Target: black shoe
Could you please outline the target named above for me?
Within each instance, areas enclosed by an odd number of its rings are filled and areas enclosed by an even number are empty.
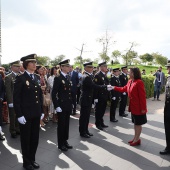
[[[114,119],[109,121],[113,122],[118,122],[118,120],[116,119]]]
[[[80,136],[85,138],[89,138],[91,137],[87,134],[80,134]]]
[[[13,138],[17,138],[17,134],[16,133],[12,133],[11,136]]]
[[[67,141],[64,143],[64,144],[67,149],[72,149],[74,147],[70,145],[69,145]]]
[[[62,151],[67,151],[68,150],[64,145],[60,147],[57,148],[60,149]]]
[[[157,101],[161,101],[158,97]]]
[[[129,115],[127,114],[123,113],[125,114],[119,114],[119,116],[123,117],[127,117]]]
[[[33,162],[32,160],[31,165],[36,169],[40,168],[40,165],[34,161]]]
[[[0,140],[5,140],[4,135],[3,137],[0,133]]]
[[[96,126],[97,129],[102,130],[103,130],[102,126]]]
[[[100,126],[103,128],[106,128],[110,126],[104,124]]]
[[[160,151],[161,156],[162,155],[166,155],[170,154],[170,150],[165,149],[162,151]]]
[[[29,165],[24,165],[23,163],[23,167],[27,170],[34,170],[34,168],[31,164]]]
[[[92,136],[93,136],[93,134],[89,132],[87,132],[87,135]]]

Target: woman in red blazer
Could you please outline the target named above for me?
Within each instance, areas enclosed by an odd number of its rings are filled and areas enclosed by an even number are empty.
[[[143,81],[141,79],[141,73],[139,69],[140,68],[130,68],[129,74],[130,78],[126,86],[122,87],[118,87],[114,86],[113,89],[120,92],[126,92],[128,93],[129,101],[129,112],[131,112],[132,121],[134,124],[134,128],[135,134],[133,140],[129,141],[128,143],[132,146],[140,145],[141,141],[140,136],[142,129],[142,125],[146,123],[147,122],[146,111],[147,113],[146,99],[146,95]]]

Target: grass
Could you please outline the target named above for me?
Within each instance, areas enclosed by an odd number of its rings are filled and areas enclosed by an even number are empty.
[[[151,70],[153,73],[158,69],[159,66],[155,66],[141,65],[139,65],[135,66],[137,65],[132,65],[127,67],[130,67],[128,68],[133,67],[137,67],[142,71],[144,69],[145,69],[146,75],[150,74]],[[120,68],[125,65],[117,64],[116,64],[114,65],[108,65],[108,68]],[[166,75],[167,71],[166,67],[163,67],[162,70]]]

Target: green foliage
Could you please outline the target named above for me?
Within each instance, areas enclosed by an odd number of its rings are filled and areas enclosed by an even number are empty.
[[[165,66],[167,63],[168,58],[163,56],[161,56],[163,55],[158,53],[158,52],[156,53],[152,53],[152,55],[155,59],[156,63],[162,66]]]
[[[9,70],[10,67],[9,64],[2,64],[2,67],[6,68],[5,69],[5,70]]]
[[[154,57],[148,53],[144,54],[139,56],[139,57],[142,61],[144,63],[153,61]]]
[[[99,55],[100,55],[101,60],[108,62],[110,61],[110,57],[106,55],[105,51],[104,53],[100,53]]]
[[[54,58],[56,59],[52,60],[51,61],[51,65],[54,66],[58,65],[61,61],[65,59],[65,55],[60,55]]]
[[[37,63],[38,65],[42,65],[45,66],[50,64],[50,58],[46,56],[38,56],[36,57]]]
[[[127,64],[132,65],[134,57],[135,58],[137,58],[138,54],[138,53],[134,51],[129,51],[125,54],[127,55],[122,55],[122,57],[125,63],[129,63]]]
[[[117,62],[118,62],[118,58],[121,56],[121,52],[118,50],[116,50],[112,52],[112,56],[110,56],[114,59],[115,59],[114,63]]]

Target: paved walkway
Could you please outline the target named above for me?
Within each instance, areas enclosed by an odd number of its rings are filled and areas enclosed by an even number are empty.
[[[140,169],[147,170],[156,170],[161,169],[166,170],[170,170],[170,156],[163,156],[159,155],[159,151],[165,148],[165,140],[163,118],[164,95],[161,95],[161,101],[153,101],[150,99],[147,100],[148,110],[148,123],[143,126],[143,131],[141,137],[142,143],[140,146],[132,147],[127,143],[133,137],[133,124],[131,123],[130,114],[127,118],[117,117],[119,121],[118,123],[113,123],[109,121],[109,114],[108,110],[104,118],[109,127],[103,131],[96,130],[94,123],[94,115],[91,115],[89,127],[94,136],[89,139],[84,139],[79,136],[78,129],[79,122],[78,121],[79,113],[75,117],[71,117],[70,124],[70,136],[69,143],[75,147],[67,152],[61,152],[57,147],[56,124],[49,122],[44,129],[41,129],[39,147],[36,156],[37,162],[41,165],[40,170],[53,170],[66,169],[77,170],[81,169],[86,170],[136,170]],[[5,132],[6,140],[2,142],[0,140],[0,170],[22,170],[22,159],[20,151],[20,145],[19,136],[16,140],[11,138],[8,132],[8,125],[3,125],[3,131]]]

